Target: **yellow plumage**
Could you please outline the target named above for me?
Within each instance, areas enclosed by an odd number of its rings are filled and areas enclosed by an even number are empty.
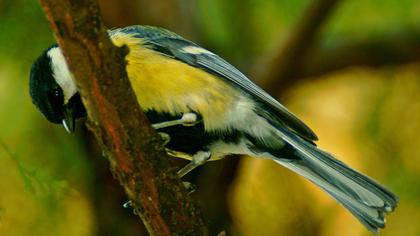
[[[398,199],[395,195],[374,181],[337,160],[331,155],[320,149],[312,142],[318,138],[306,125],[231,65],[216,55],[173,33],[163,29],[147,26],[133,26],[109,31],[112,41],[118,46],[127,45],[130,51],[127,57],[127,72],[139,103],[157,131],[168,135],[166,146],[170,155],[194,160],[178,172],[181,177],[199,165],[209,160],[219,159],[232,154],[249,155],[273,160],[308,179],[323,189],[351,212],[372,232],[376,232],[385,226],[384,214],[390,212],[396,207]],[[45,51],[34,63],[31,69],[30,84],[32,100],[41,112],[53,123],[63,123],[69,132],[74,132],[75,120],[86,115],[79,93],[60,49],[55,45]],[[190,115],[191,111],[201,116],[204,120],[192,126],[184,119],[178,117]],[[162,50],[166,55],[153,49]],[[170,58],[172,54],[178,59]]]
[[[127,71],[130,81],[135,92],[140,106],[145,110],[153,109],[158,112],[168,112],[174,115],[195,111],[202,115],[206,128],[211,129],[219,126],[224,123],[226,111],[226,107],[230,107],[239,93],[240,92],[222,80],[204,71],[174,59],[172,59],[144,46],[142,39],[132,37],[124,33],[118,32],[111,37],[114,44],[118,46],[127,45],[130,51],[126,58],[128,62]]]

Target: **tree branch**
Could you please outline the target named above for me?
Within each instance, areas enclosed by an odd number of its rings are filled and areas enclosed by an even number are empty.
[[[353,66],[366,66],[375,67],[408,63],[420,61],[420,29],[407,27],[398,31],[357,40],[353,39],[333,43],[333,47],[323,47],[316,45],[317,41],[317,33],[332,11],[340,0],[313,0],[308,6],[302,15],[291,34],[291,35],[278,51],[275,52],[270,61],[264,61],[269,66],[261,66],[261,62],[257,63],[256,68],[263,67],[268,69],[264,71],[257,71],[256,76],[259,80],[259,84],[272,94],[278,94],[288,89],[298,82],[315,78],[320,75],[328,73],[348,67]]]
[[[113,45],[101,20],[98,5],[95,0],[40,0],[41,4],[54,31],[57,41],[64,53],[74,76],[89,117],[89,125],[107,155],[113,174],[124,188],[136,211],[140,216],[151,235],[202,235],[206,233],[201,215],[192,202],[176,174],[175,170],[171,168],[164,150],[161,146],[161,140],[149,123],[139,106],[126,74],[124,60],[128,48],[118,48]]]
[[[377,67],[382,66],[403,64],[420,61],[420,33],[419,29],[406,28],[399,31],[380,35],[358,40],[348,39],[344,42],[336,42],[334,47],[318,48],[311,50],[311,56],[306,58],[301,67],[293,73],[292,79],[299,79],[317,76],[337,70],[352,66],[364,66]]]
[[[301,65],[309,50],[315,42],[317,34],[319,30],[337,4],[341,0],[313,0],[307,7],[291,33],[290,36],[268,64],[267,70],[264,71],[257,76],[261,85],[270,93],[278,92],[279,85],[280,81],[290,78],[293,74]]]

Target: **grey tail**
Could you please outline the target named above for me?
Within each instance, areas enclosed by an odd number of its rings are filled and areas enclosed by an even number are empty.
[[[375,233],[381,228],[385,228],[385,214],[393,211],[397,205],[398,199],[395,195],[385,188],[368,177],[352,169],[342,162],[336,159],[330,154],[318,148],[314,145],[303,139],[287,129],[276,127],[276,131],[273,131],[275,136],[279,137],[292,147],[297,158],[291,159],[280,157],[273,158],[276,162],[301,175],[320,187],[335,199],[347,209],[369,230]]]

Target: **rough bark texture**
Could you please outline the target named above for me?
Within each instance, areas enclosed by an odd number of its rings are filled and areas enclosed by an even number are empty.
[[[93,0],[40,0],[41,4],[54,31],[56,38],[66,57],[88,112],[90,128],[96,136],[104,151],[110,163],[113,174],[120,182],[151,235],[202,235],[207,233],[200,213],[191,201],[186,190],[182,185],[174,169],[170,167],[167,156],[162,147],[160,138],[150,125],[139,106],[126,74],[124,60],[128,49],[115,47],[111,42],[102,23],[97,2]]]

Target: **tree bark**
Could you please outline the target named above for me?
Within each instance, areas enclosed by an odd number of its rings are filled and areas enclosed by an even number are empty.
[[[191,200],[186,190],[177,176],[175,169],[170,167],[169,160],[161,144],[160,138],[152,127],[140,108],[135,95],[130,85],[125,69],[125,56],[127,52],[127,47],[118,48],[113,45],[101,20],[98,4],[95,0],[40,0],[44,10],[55,34],[57,41],[65,56],[71,70],[89,116],[88,125],[95,135],[110,163],[112,173],[119,181],[125,190],[128,197],[151,235],[203,235],[207,232],[201,214]]]

